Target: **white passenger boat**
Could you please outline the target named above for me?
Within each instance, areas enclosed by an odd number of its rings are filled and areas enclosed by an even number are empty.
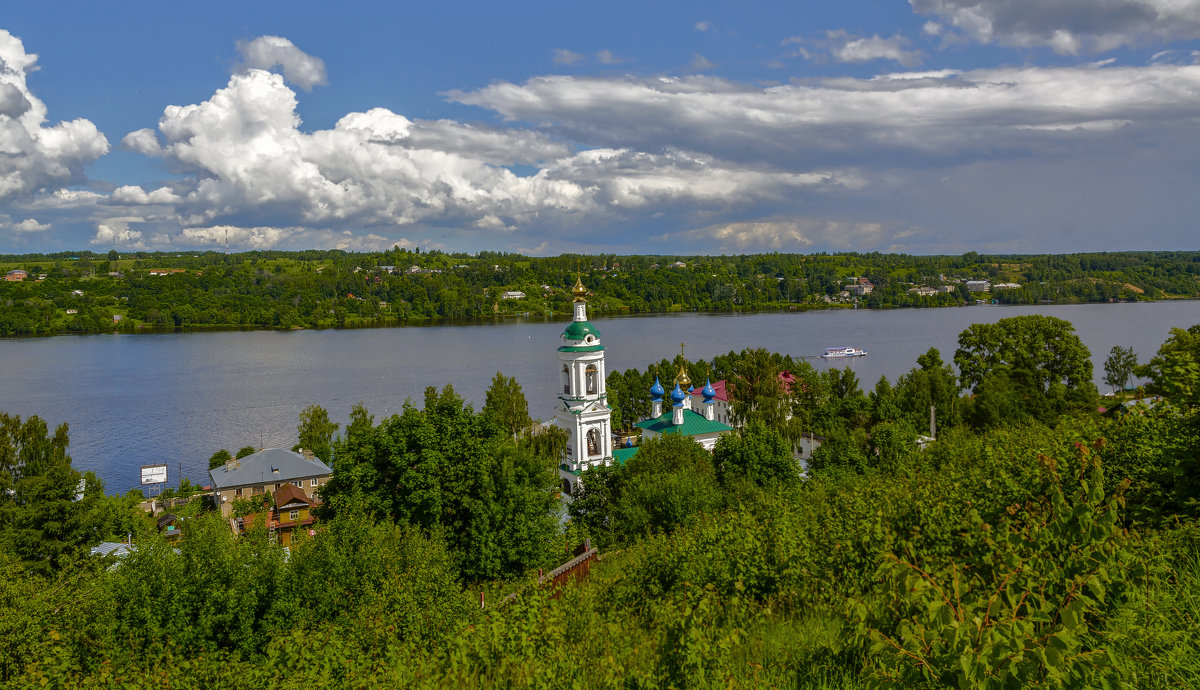
[[[866,356],[868,351],[853,347],[837,347],[835,348],[828,348],[820,356],[824,358],[836,358]]]

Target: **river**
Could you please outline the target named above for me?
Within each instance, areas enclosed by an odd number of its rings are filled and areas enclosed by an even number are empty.
[[[400,411],[408,398],[420,405],[425,387],[451,385],[478,409],[497,370],[520,381],[535,419],[552,417],[557,375],[555,347],[565,322],[515,320],[495,323],[345,330],[205,332],[131,335],[123,334],[0,339],[0,410],[25,417],[36,413],[52,425],[68,422],[74,466],[98,473],[109,492],[123,492],[137,485],[140,465],[167,463],[171,486],[182,476],[207,485],[207,458],[220,447],[234,452],[242,446],[293,446],[299,412],[312,403],[323,406],[344,427],[352,406],[361,400],[377,420]],[[1132,346],[1144,363],[1174,328],[1200,323],[1200,301],[1022,307],[985,305],[956,308],[885,310],[822,310],[809,312],[598,317],[592,320],[601,332],[609,370],[645,367],[649,362],[674,357],[683,341],[690,360],[755,347],[801,356],[814,356],[831,346],[853,346],[868,349],[869,356],[847,360],[811,359],[815,366],[850,366],[868,391],[882,374],[893,380],[910,369],[928,347],[937,347],[949,362],[959,333],[971,324],[1037,312],[1069,320],[1092,353],[1097,385],[1103,390],[1103,362],[1112,345]]]

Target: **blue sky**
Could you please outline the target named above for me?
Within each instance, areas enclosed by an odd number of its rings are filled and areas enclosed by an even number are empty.
[[[0,252],[82,249],[192,250],[223,247],[227,235],[233,249],[338,247],[359,250],[415,245],[465,251],[672,253],[737,253],[766,251],[1053,252],[1195,248],[1200,121],[1200,0],[915,0],[836,3],[355,3],[334,9],[330,3],[39,3],[7,8],[0,20]]]

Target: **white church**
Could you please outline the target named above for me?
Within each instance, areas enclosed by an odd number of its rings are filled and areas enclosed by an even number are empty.
[[[564,460],[560,467],[560,477],[564,491],[571,496],[579,487],[581,474],[591,467],[625,462],[637,452],[637,447],[612,449],[611,409],[607,401],[604,350],[598,329],[587,320],[586,290],[578,277],[573,289],[573,320],[563,332],[558,346],[561,390],[554,423],[566,431],[568,437]],[[711,452],[719,436],[732,430],[731,426],[717,419],[726,415],[716,408],[727,403],[709,381],[699,392],[693,388],[682,365],[669,395],[670,409],[664,411],[666,391],[657,379],[651,390],[652,408],[650,417],[636,425],[642,429],[643,440],[666,434],[680,434],[691,437]],[[695,403],[701,407],[700,413],[692,409]]]

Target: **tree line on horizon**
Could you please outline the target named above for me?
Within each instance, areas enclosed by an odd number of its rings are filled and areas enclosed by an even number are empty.
[[[840,308],[856,304],[870,308],[956,306],[981,298],[1016,304],[1089,302],[1200,297],[1200,252],[1127,252],[1060,255],[1000,255],[920,256],[872,253],[680,256],[565,255],[545,258],[483,251],[473,255],[397,248],[378,253],[256,251],[230,255],[212,252],[198,254],[90,252],[0,256],[0,268],[26,270],[30,276],[21,282],[0,281],[0,335],[84,332],[111,330],[218,328],[332,328],[385,325],[436,319],[488,318],[517,315],[564,317],[570,313],[570,288],[577,270],[584,274],[592,314]],[[965,286],[969,278],[1021,284],[1020,288],[972,295]],[[847,300],[839,295],[857,277],[873,284],[871,293]],[[908,291],[915,286],[950,286],[951,291],[922,297]],[[177,272],[152,276],[156,270]]]
[[[0,417],[0,674],[5,685],[262,687],[313,683],[416,686],[655,687],[763,686],[880,688],[1157,687],[1200,683],[1200,642],[1194,620],[1200,594],[1200,325],[1174,329],[1151,360],[1132,363],[1115,349],[1106,360],[1109,384],[1122,389],[1132,373],[1145,379],[1145,402],[1126,394],[1100,402],[1090,377],[1091,355],[1066,321],[1033,314],[963,330],[950,364],[933,348],[907,373],[864,392],[850,372],[809,372],[780,354],[757,350],[608,374],[615,413],[655,373],[667,381],[683,365],[694,381],[715,373],[728,381],[740,429],[721,438],[713,454],[675,435],[646,442],[628,463],[589,470],[563,524],[555,478],[563,432],[535,433],[517,382],[498,372],[478,413],[448,386],[380,421],[358,404],[343,434],[316,406],[305,411],[298,429],[302,443],[333,463],[334,478],[323,491],[322,528],[285,551],[254,526],[238,539],[213,512],[194,515],[177,544],[162,540],[126,496],[107,496],[93,485],[78,496],[80,474],[70,466],[66,425],[53,432],[39,418]],[[603,551],[588,580],[553,592],[534,585],[537,570],[557,566],[586,538]],[[138,533],[138,549],[118,561],[86,555],[95,540],[128,531]],[[819,429],[827,438],[802,477],[792,455],[794,433]],[[914,442],[933,404],[940,410],[937,439],[923,449]],[[777,386],[784,368],[795,376],[789,392]]]

